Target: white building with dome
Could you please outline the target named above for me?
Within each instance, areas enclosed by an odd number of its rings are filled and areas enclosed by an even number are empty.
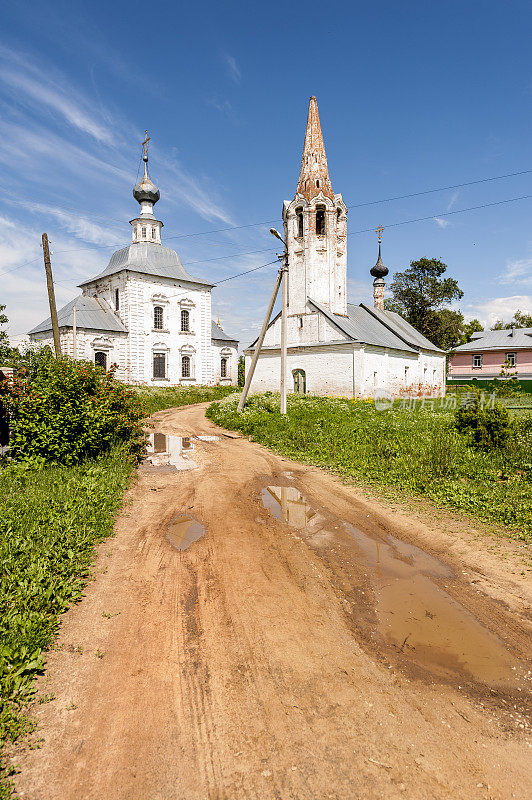
[[[161,194],[148,175],[148,157],[145,149],[143,179],[134,187],[133,194],[140,205],[140,215],[130,222],[132,229],[132,243],[114,253],[107,266],[100,274],[79,284],[83,293],[57,312],[62,353],[74,358],[90,360],[106,368],[117,364],[116,377],[126,382],[154,385],[237,383],[237,361],[238,341],[228,335],[211,319],[211,282],[189,275],[176,252],[161,243],[162,222],[154,218],[153,208]],[[52,320],[48,318],[28,333],[32,342],[53,347]]]

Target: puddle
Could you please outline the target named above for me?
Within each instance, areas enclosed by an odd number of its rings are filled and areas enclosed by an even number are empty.
[[[166,537],[169,542],[175,549],[183,551],[187,549],[191,544],[204,536],[206,531],[203,525],[194,518],[186,515],[178,516],[172,523],[167,530]]]
[[[198,465],[188,456],[196,447],[191,437],[182,437],[157,432],[149,434],[148,439],[147,453],[142,465],[144,471],[170,472],[194,469]]]
[[[215,435],[199,435],[192,437],[200,441],[207,442],[217,441],[221,438],[220,437]]]
[[[374,538],[342,520],[331,521],[315,510],[295,487],[268,486],[262,490],[262,504],[277,518],[296,528],[313,534],[311,543],[320,547],[334,539],[334,530],[341,530],[352,538],[368,572],[375,595],[376,632],[397,650],[413,660],[441,675],[466,672],[478,681],[494,685],[516,685],[516,660],[508,653],[502,640],[486,628],[466,609],[433,580],[454,577],[451,569],[427,553],[390,535],[383,539]]]

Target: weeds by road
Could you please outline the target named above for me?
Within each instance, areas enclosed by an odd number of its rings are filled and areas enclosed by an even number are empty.
[[[140,399],[143,408],[147,416],[164,409],[202,402],[214,401],[223,398],[235,390],[233,386],[202,386],[178,386],[165,388],[153,387],[133,387]]]
[[[427,407],[418,402],[408,409],[396,402],[391,410],[380,411],[369,401],[290,395],[288,402],[288,414],[282,417],[279,412],[279,396],[268,393],[251,397],[243,414],[238,414],[236,410],[239,395],[235,394],[209,406],[207,417],[226,428],[239,430],[261,443],[290,458],[332,469],[343,476],[371,485],[394,487],[474,515],[479,519],[505,525],[512,536],[529,542],[532,538],[532,436],[523,416],[516,423],[515,434],[504,449],[483,451],[471,447],[466,437],[457,432],[453,425],[453,414],[439,402]]]
[[[59,624],[60,615],[80,596],[94,557],[94,545],[112,533],[115,516],[135,462],[122,449],[115,449],[109,455],[73,467],[59,466],[36,468],[23,464],[12,464],[0,471],[0,558],[2,577],[0,594],[0,744],[14,740],[29,727],[22,710],[32,696],[34,679],[44,663],[43,651],[50,645]],[[0,789],[0,798],[12,796],[5,782]]]

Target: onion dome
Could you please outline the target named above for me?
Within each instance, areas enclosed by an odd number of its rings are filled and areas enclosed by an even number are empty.
[[[370,268],[370,273],[375,279],[381,278],[381,279],[388,275],[389,270],[384,264],[381,257],[381,246],[379,242],[379,248],[378,259],[374,267]]]
[[[144,175],[140,182],[133,188],[133,197],[140,203],[147,201],[154,204],[160,199],[160,193],[158,187],[153,183],[148,174],[147,165],[148,159],[146,154],[143,158],[144,162]]]

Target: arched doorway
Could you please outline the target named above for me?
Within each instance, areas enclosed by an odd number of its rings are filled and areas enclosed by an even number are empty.
[[[295,369],[297,370],[293,370],[294,390],[297,393],[306,393],[306,375],[304,370],[300,369]]]

